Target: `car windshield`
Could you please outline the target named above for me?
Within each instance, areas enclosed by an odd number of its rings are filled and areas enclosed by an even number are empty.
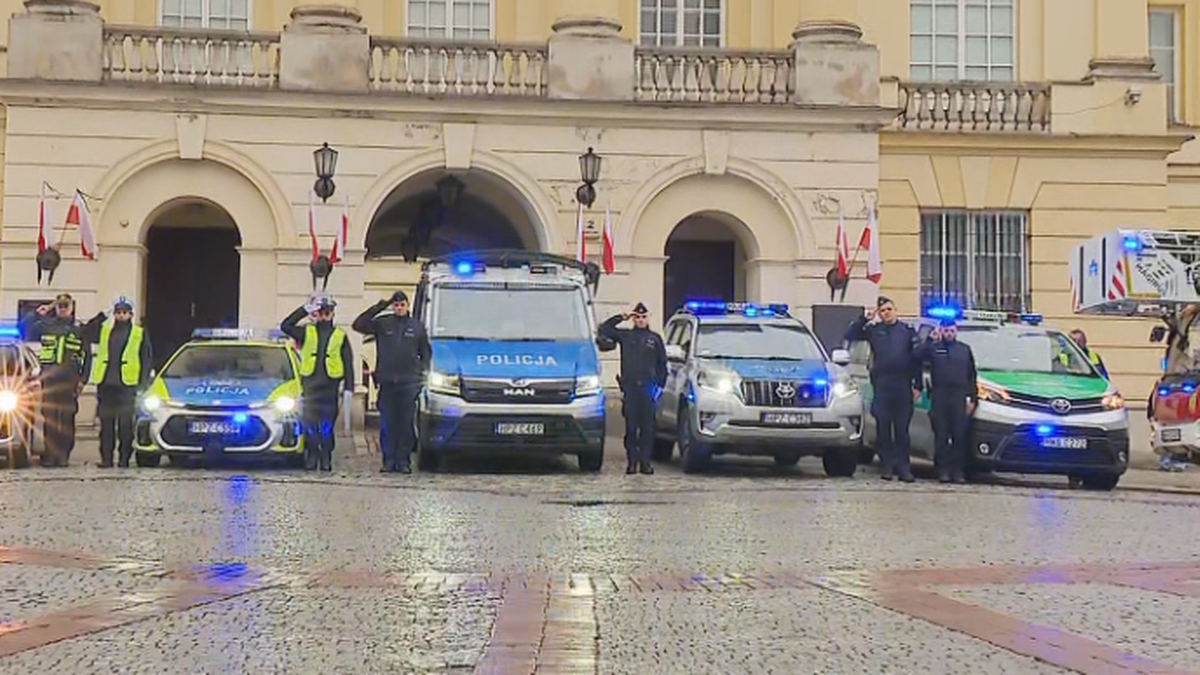
[[[168,379],[193,378],[219,379],[223,378],[289,380],[295,375],[286,348],[254,345],[187,345],[164,369],[162,377]]]
[[[588,320],[588,309],[582,288],[526,288],[522,289],[444,287],[436,289],[433,301],[432,339],[454,339],[552,341],[591,339],[592,330]]]
[[[824,359],[824,355],[815,337],[804,326],[761,323],[709,324],[701,323],[696,355],[703,358],[795,360]]]
[[[983,370],[1066,374],[1084,376],[1096,375],[1093,368],[1069,336],[1059,332],[1032,328],[981,328],[960,327],[958,338],[971,347],[978,369]]]

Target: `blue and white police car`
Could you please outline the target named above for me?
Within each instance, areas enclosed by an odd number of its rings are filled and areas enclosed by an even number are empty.
[[[244,329],[200,329],[167,361],[138,402],[138,414],[135,430],[135,460],[138,466],[157,466],[165,454],[173,463],[186,463],[189,458],[219,459],[223,454],[281,459],[292,465],[302,465],[304,442],[299,412],[301,389],[297,355],[293,343],[280,331],[261,332]]]
[[[703,471],[715,455],[771,456],[780,466],[795,466],[803,456],[821,456],[827,475],[847,477],[855,474],[862,421],[862,397],[843,366],[849,362],[849,353],[837,349],[831,356],[805,324],[790,315],[787,305],[690,301],[666,323],[665,338],[669,375],[658,407],[656,460],[669,461],[678,443],[684,472]]]
[[[436,471],[448,455],[521,453],[577,455],[581,470],[595,473],[602,468],[605,427],[605,398],[603,394],[593,301],[600,274],[597,266],[558,256],[522,251],[497,250],[468,252],[426,262],[416,296],[414,309],[430,335],[433,360],[419,408],[419,468]]]

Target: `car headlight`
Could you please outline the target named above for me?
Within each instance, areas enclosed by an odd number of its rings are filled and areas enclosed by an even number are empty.
[[[833,396],[838,398],[852,395],[858,392],[857,387],[852,383],[841,381],[837,381],[832,384],[831,391]]]
[[[9,413],[14,411],[18,408],[20,400],[18,394],[12,391],[4,390],[6,391],[0,391],[0,412],[5,413]]]
[[[577,378],[575,386],[575,396],[584,396],[593,395],[599,393],[601,389],[601,379],[599,375],[585,375]]]
[[[697,383],[702,388],[722,394],[729,394],[735,392],[737,383],[734,377],[726,374],[702,371],[698,374]]]
[[[460,395],[460,380],[458,375],[451,375],[434,371],[430,371],[428,375],[427,384],[429,391],[442,394],[453,395]]]
[[[1119,410],[1125,408],[1125,402],[1122,396],[1118,393],[1114,393],[1103,397],[1102,403],[1104,407],[1109,410]]]
[[[996,403],[1008,403],[1010,400],[1010,396],[1004,389],[984,384],[978,384],[978,400]]]
[[[298,403],[296,399],[288,396],[282,396],[274,401],[274,406],[275,410],[281,413],[289,413],[296,410]]]
[[[141,405],[144,411],[149,412],[154,412],[161,408],[163,403],[162,399],[154,395],[150,395],[143,398]]]

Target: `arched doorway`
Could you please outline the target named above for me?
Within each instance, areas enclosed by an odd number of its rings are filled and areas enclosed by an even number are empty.
[[[746,299],[747,290],[746,277],[747,250],[737,231],[743,226],[729,215],[716,212],[702,212],[690,216],[679,222],[667,239],[664,252],[663,307],[665,315],[673,314],[687,299],[706,299],[730,301]]]
[[[152,338],[156,366],[160,367],[180,345],[187,341],[195,328],[216,327],[236,327],[238,323],[241,267],[239,249],[242,243],[237,224],[225,210],[209,201],[198,199],[180,199],[167,204],[151,219],[145,242],[147,253],[145,287],[146,291],[144,321]]]

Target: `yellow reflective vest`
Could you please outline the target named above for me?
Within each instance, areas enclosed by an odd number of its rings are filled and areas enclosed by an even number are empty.
[[[134,325],[130,327],[128,339],[122,353],[120,368],[121,383],[129,387],[136,387],[139,383],[142,370],[141,355],[141,349],[144,337],[144,331],[142,327]],[[101,328],[98,352],[93,363],[91,378],[91,384],[99,384],[103,382],[109,365],[109,346],[113,325],[111,320],[105,322]]]
[[[328,340],[325,358],[325,365],[326,373],[331,380],[341,380],[345,374],[345,364],[342,358],[342,347],[346,338],[346,333],[340,328],[335,327]],[[300,373],[301,377],[310,377],[316,372],[318,337],[316,325],[309,324],[306,328],[304,341],[301,350]]]

